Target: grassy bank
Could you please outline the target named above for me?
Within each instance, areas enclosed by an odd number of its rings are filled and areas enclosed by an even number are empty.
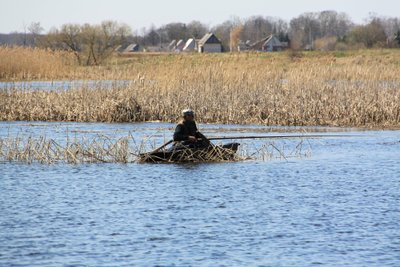
[[[82,67],[68,64],[68,69],[46,73],[46,79],[125,79],[132,80],[131,85],[121,89],[85,88],[56,92],[31,92],[11,88],[0,92],[0,120],[92,121],[125,122],[157,120],[166,121],[176,121],[182,108],[191,107],[197,111],[199,121],[213,123],[252,123],[268,125],[316,125],[378,127],[400,127],[400,50],[365,50],[361,51],[322,53],[317,52],[297,53],[255,53],[204,55],[197,54],[185,55],[148,55],[140,54],[130,57],[117,57],[111,60],[108,65],[97,67]],[[2,75],[3,79],[10,77],[23,77],[24,67],[9,75]],[[37,78],[44,77],[40,69],[36,74]]]

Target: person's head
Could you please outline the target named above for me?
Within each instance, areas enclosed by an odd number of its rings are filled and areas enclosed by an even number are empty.
[[[186,109],[182,111],[182,115],[184,120],[187,121],[194,121],[194,118],[195,114],[193,110],[191,109]]]

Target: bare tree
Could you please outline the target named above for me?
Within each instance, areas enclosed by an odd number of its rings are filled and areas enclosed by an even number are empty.
[[[298,17],[291,20],[290,25],[290,39],[297,39],[297,43],[298,41],[303,49],[307,47],[312,48],[315,39],[321,36],[320,29],[320,25],[318,19],[318,13],[309,12],[303,14]]]
[[[71,51],[74,53],[79,64],[94,65],[98,65],[105,61],[115,50],[119,45],[123,44],[131,33],[129,26],[112,21],[105,21],[98,25],[94,25],[86,24],[82,25],[74,24],[68,24],[62,25],[60,29],[54,29],[49,33],[44,41],[45,46],[55,49],[63,49]]]
[[[162,31],[166,33],[168,40],[167,38],[168,41],[177,40],[183,39],[184,40],[188,38],[189,37],[188,30],[188,29],[185,23],[170,23],[161,27],[158,31],[162,30]]]
[[[231,19],[224,22],[212,28],[211,31],[214,32],[221,42],[223,47],[223,50],[228,50],[226,49],[230,47],[230,43],[231,37],[230,39],[232,29],[242,24],[242,22],[240,18],[233,16]]]
[[[154,46],[160,43],[160,36],[158,32],[158,30],[153,24],[147,32],[145,29],[144,36],[144,44],[146,45],[150,45]]]
[[[368,24],[355,27],[350,33],[349,36],[350,42],[357,44],[361,44],[368,48],[371,48],[375,46],[379,46],[381,47],[385,46],[387,39],[385,32],[383,27],[378,19],[374,19]]]
[[[122,44],[126,43],[128,36],[131,35],[131,30],[129,26],[125,24],[120,24],[114,21],[103,21],[97,29],[97,40],[95,44],[94,50],[96,55],[92,55],[97,57],[95,63],[97,65],[105,60],[114,52],[116,48]]]
[[[274,27],[273,23],[270,20],[260,16],[255,16],[247,19],[244,23],[243,37],[246,41],[250,40],[254,42],[259,40],[273,33]]]
[[[349,32],[353,26],[353,24],[347,14],[329,10],[316,13],[314,12],[310,12],[302,14],[298,17],[294,18],[290,21],[290,31],[289,35],[291,40],[295,40],[296,46],[303,48],[308,47],[313,48],[315,40],[326,37],[331,37],[344,38]]]
[[[35,47],[38,43],[38,38],[40,35],[44,30],[45,29],[41,26],[40,22],[33,22],[28,26],[28,30],[31,35],[32,39],[32,42]]]
[[[320,37],[336,37],[341,38],[346,35],[347,35],[353,25],[349,17],[346,13],[339,13],[335,11],[327,10],[329,11],[323,11],[319,13],[318,18],[319,23],[320,27]]]
[[[211,31],[214,32],[221,42],[224,50],[225,50],[229,47],[230,39],[230,32],[231,30],[234,26],[232,22],[233,21],[228,20],[212,28]]]
[[[208,26],[207,26],[199,21],[193,21],[187,24],[187,30],[188,36],[195,39],[199,39],[203,37],[209,30]]]
[[[395,34],[394,39],[397,43],[397,46],[400,46],[400,30],[397,30],[399,31]]]
[[[243,25],[238,25],[234,27],[233,27],[230,34],[230,50],[231,52],[236,51],[238,51],[238,44],[240,40],[241,37],[240,37],[242,33],[244,28]]]
[[[371,22],[372,21],[374,20],[379,22],[383,28],[387,37],[388,42],[396,42],[396,38],[398,33],[400,30],[400,19],[398,18],[388,17],[390,18],[380,17],[375,17],[371,18]]]
[[[62,25],[60,30],[54,32],[54,37],[52,38],[54,41],[54,45],[63,47],[73,52],[76,57],[79,64],[82,64],[81,54],[83,45],[82,27],[80,25],[76,24],[65,24],[63,25]]]

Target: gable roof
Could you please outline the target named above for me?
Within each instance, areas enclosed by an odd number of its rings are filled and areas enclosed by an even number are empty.
[[[127,46],[124,50],[124,52],[131,52],[138,51],[139,49],[139,45],[137,44],[131,44]]]
[[[216,37],[214,33],[206,33],[208,34],[204,35],[202,39],[200,39],[199,43],[198,41],[199,45],[210,44],[221,44],[221,41]]]
[[[274,35],[272,35],[265,41],[264,46],[271,44],[274,46],[282,46],[282,44],[278,38]]]
[[[249,46],[253,49],[257,50],[261,50],[263,49],[270,44],[271,44],[274,46],[283,46],[281,42],[279,40],[275,35],[272,34],[268,36],[250,45],[252,46]]]
[[[168,48],[170,49],[174,48],[174,47],[176,44],[176,40],[173,40],[169,43]]]
[[[183,49],[184,51],[189,50],[194,50],[196,47],[196,43],[194,39],[193,38],[189,38],[191,39],[188,39]]]
[[[181,39],[176,43],[176,47],[179,48],[183,48],[185,44],[185,42]]]

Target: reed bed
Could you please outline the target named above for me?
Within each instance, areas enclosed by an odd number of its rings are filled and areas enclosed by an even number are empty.
[[[141,55],[114,59],[110,65],[92,68],[81,69],[80,75],[97,79],[131,79],[130,85],[123,88],[80,88],[63,91],[28,91],[15,88],[0,90],[0,120],[34,120],[53,121],[118,122],[161,121],[176,122],[182,108],[191,107],[197,112],[197,121],[207,123],[278,125],[285,126],[331,126],[384,127],[400,127],[400,50],[367,50],[349,53],[305,53],[300,56],[293,57],[286,53],[253,53],[210,55]]]
[[[125,163],[134,162],[128,148],[128,138],[123,138],[115,141],[105,137],[98,137],[90,139],[86,139],[82,138],[81,140],[76,139],[72,141],[68,140],[64,145],[57,142],[53,139],[49,139],[43,136],[35,137],[30,137],[26,138],[16,137],[0,138],[0,161],[50,164],[63,162],[64,163],[78,164],[81,163]]]
[[[72,77],[75,70],[74,67],[76,63],[71,53],[59,51],[53,51],[45,49],[22,47],[8,47],[0,46],[0,80],[28,80],[41,79],[45,80],[54,79],[58,79],[68,77]]]
[[[84,137],[71,139],[67,136],[66,140],[58,141],[44,136],[26,137],[18,135],[14,137],[4,137],[0,138],[0,162],[13,162],[30,164],[34,163],[47,164],[87,164],[118,163],[122,164],[152,162],[146,159],[146,151],[152,151],[155,146],[149,146],[148,140],[142,140],[138,143],[131,135],[123,138],[116,139],[101,135],[89,138]],[[231,162],[247,160],[260,160],[264,161],[268,160],[277,159],[286,160],[290,158],[302,158],[311,156],[311,145],[303,140],[299,142],[288,144],[281,142],[268,142],[256,148],[244,145],[237,154],[223,149],[219,146],[213,146],[206,150],[193,151],[188,150],[180,154],[178,158],[162,160],[162,163],[189,163],[214,162]]]

